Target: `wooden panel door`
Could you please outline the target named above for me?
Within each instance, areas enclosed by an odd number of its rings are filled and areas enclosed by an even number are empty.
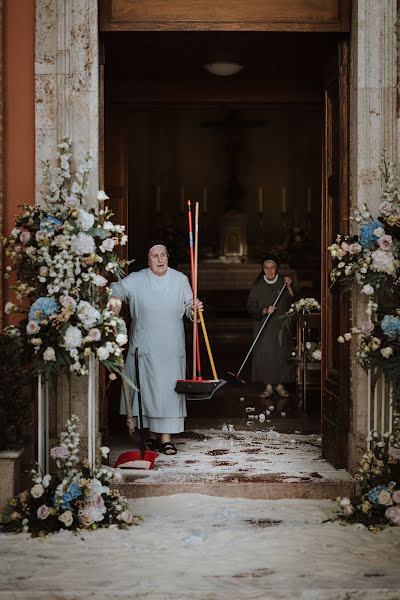
[[[349,77],[349,44],[347,40],[339,40],[333,49],[325,71],[323,167],[322,200],[322,283],[321,298],[323,310],[322,327],[323,348],[321,369],[322,401],[322,455],[337,468],[345,468],[347,461],[347,440],[349,417],[349,359],[348,346],[337,342],[338,336],[349,329],[349,298],[338,286],[329,291],[329,272],[332,264],[326,248],[335,240],[338,231],[345,232],[348,224],[349,198],[348,166],[349,154],[349,101],[348,97]]]

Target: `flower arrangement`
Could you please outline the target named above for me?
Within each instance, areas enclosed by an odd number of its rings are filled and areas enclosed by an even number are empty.
[[[125,323],[110,310],[109,301],[111,293],[107,280],[111,275],[120,276],[127,262],[119,258],[114,250],[127,242],[124,226],[112,223],[112,212],[103,204],[108,198],[103,190],[97,194],[98,208],[86,209],[88,177],[92,161],[88,155],[73,175],[71,171],[71,141],[66,138],[58,146],[57,167],[52,175],[49,163],[45,163],[45,179],[48,189],[43,206],[22,205],[23,213],[15,218],[15,226],[10,235],[3,240],[6,254],[11,262],[6,268],[6,278],[12,270],[16,273],[17,281],[13,288],[18,304],[8,302],[5,308],[6,313],[21,313],[23,317],[18,327],[9,329],[10,334],[21,335],[31,350],[33,374],[41,373],[47,379],[63,370],[79,374],[87,374],[86,359],[94,354],[111,373],[111,379],[121,372],[123,346],[128,342]]]
[[[284,320],[284,325],[287,329],[291,329],[292,325],[299,316],[305,316],[311,313],[315,313],[320,311],[320,304],[315,298],[311,297],[303,298],[293,303],[292,303],[288,311],[283,315],[280,318]]]
[[[33,484],[30,490],[26,490],[9,500],[2,517],[2,529],[8,532],[28,532],[34,537],[43,537],[49,533],[64,530],[87,530],[92,531],[98,528],[111,526],[123,528],[140,523],[140,517],[135,516],[128,510],[127,501],[118,491],[110,489],[110,483],[114,480],[118,480],[118,472],[104,465],[90,469],[87,463],[81,464],[79,453],[80,438],[77,431],[78,417],[73,416],[67,422],[65,431],[60,434],[60,445],[51,449],[51,455],[57,465],[57,473],[45,474],[36,469],[32,469],[31,474]],[[99,452],[104,459],[110,450],[106,447],[102,447]]]
[[[400,526],[400,486],[396,472],[397,466],[396,454],[390,446],[390,436],[388,432],[382,436],[377,432],[372,432],[369,437],[371,448],[361,458],[359,468],[355,474],[355,478],[359,485],[360,493],[353,498],[337,498],[340,509],[340,518],[352,522],[359,522],[373,530],[388,524]]]

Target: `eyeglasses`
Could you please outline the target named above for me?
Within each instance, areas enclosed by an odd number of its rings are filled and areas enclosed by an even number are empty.
[[[160,254],[155,254],[151,255],[149,254],[148,258],[151,260],[155,260],[153,259],[160,260],[164,260],[168,258],[168,254],[163,252]]]

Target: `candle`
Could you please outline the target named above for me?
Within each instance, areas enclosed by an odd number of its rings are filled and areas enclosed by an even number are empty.
[[[161,212],[160,193],[160,187],[161,186],[157,185],[156,192],[156,212],[159,213]]]
[[[202,209],[203,214],[206,214],[208,212],[208,208],[207,201],[208,200],[207,195],[207,187],[203,187],[203,205]]]
[[[282,213],[286,214],[287,210],[286,195],[286,189],[284,186],[282,189]]]
[[[184,197],[184,187],[182,184],[180,191],[180,212],[183,213],[184,211],[185,206]]]
[[[310,214],[311,214],[311,188],[309,187],[307,187],[307,213]]]
[[[259,186],[258,189],[258,213],[262,214],[263,212],[263,191],[262,186]]]

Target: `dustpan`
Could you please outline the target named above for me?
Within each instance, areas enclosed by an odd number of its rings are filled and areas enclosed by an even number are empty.
[[[224,386],[226,381],[218,378],[210,346],[203,316],[202,310],[197,310],[196,302],[197,296],[197,274],[198,252],[198,226],[199,202],[195,202],[195,236],[194,253],[193,250],[193,237],[192,224],[191,203],[189,199],[187,203],[188,209],[189,241],[190,247],[191,269],[194,313],[193,318],[193,375],[192,379],[186,379],[178,380],[176,384],[175,391],[180,394],[185,394],[187,400],[207,400],[212,398],[214,394]],[[214,379],[202,379],[201,372],[199,342],[197,318],[200,320]]]
[[[119,456],[114,465],[114,468],[133,470],[148,470],[153,468],[155,460],[158,456],[157,452],[145,449],[143,422],[142,402],[141,398],[139,368],[138,348],[135,349],[135,363],[136,381],[138,401],[139,415],[140,441],[140,450],[126,451]],[[128,430],[132,440],[134,430],[131,403],[131,399],[127,382],[123,378],[123,390],[126,408]]]

